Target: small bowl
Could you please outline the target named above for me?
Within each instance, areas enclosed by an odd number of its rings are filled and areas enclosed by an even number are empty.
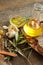
[[[15,24],[18,28],[21,27],[25,24],[26,18],[25,17],[15,16],[17,17],[12,17],[10,20],[10,24],[14,26]]]
[[[29,36],[34,37],[41,35],[42,31],[42,29],[41,25],[39,25],[39,23],[35,20],[33,19],[29,21],[29,23],[24,25],[23,29],[25,33]],[[35,24],[39,26],[39,27],[35,28],[34,28],[31,26],[30,25],[34,20]]]

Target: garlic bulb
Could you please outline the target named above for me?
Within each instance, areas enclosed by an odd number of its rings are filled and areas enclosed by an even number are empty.
[[[9,38],[13,38],[15,36],[16,41],[18,38],[18,31],[19,31],[17,27],[16,28],[16,24],[15,26],[10,25],[8,28],[8,32],[6,34]]]

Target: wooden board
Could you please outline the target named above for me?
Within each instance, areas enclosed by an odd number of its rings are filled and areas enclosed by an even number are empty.
[[[0,0],[0,26],[4,25],[8,25],[9,22],[8,22],[10,18],[9,17],[10,15],[15,16],[15,15],[26,16],[26,17],[32,15],[30,14],[32,10],[32,5],[28,5],[30,4],[28,2],[30,1],[26,0],[23,4],[23,2],[21,4],[16,0]],[[43,65],[43,56],[42,56],[36,52],[32,49],[32,53],[29,59],[30,59],[30,60],[32,64],[33,65]],[[12,62],[11,61],[12,65],[29,65],[27,61],[20,56],[19,56],[15,58],[14,58]],[[17,7],[15,2],[15,1],[18,2],[17,5]],[[18,0],[20,1],[25,1],[23,0]],[[15,4],[11,4],[11,3],[15,3]],[[31,1],[32,1],[33,0],[31,0]],[[28,4],[27,5],[27,3],[28,3]]]

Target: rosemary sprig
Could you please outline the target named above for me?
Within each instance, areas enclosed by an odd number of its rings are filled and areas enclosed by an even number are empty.
[[[13,44],[13,42],[9,40],[9,41],[14,47],[15,49],[16,47],[16,52],[17,52],[23,57],[31,64],[29,65],[32,65],[30,61],[22,52],[18,47],[17,49],[17,46]]]
[[[31,49],[31,47],[29,47],[22,49],[24,52],[29,49]]]
[[[22,41],[17,44],[20,44],[26,43],[26,40],[22,40]]]

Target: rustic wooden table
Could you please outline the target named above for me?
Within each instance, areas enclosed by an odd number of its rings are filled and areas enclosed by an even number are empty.
[[[6,1],[1,0],[0,1],[0,25],[4,25],[2,24],[8,25],[5,23],[7,23],[11,16],[13,16],[17,15],[24,16],[28,17],[31,16],[32,9],[33,5],[32,4],[30,5],[27,0],[27,2],[19,2],[19,0],[18,1],[14,0],[13,1],[11,0],[7,0],[9,1],[5,0]],[[43,65],[43,56],[39,55],[38,53],[33,50],[30,58],[29,58],[32,64],[33,65]],[[25,60],[20,56],[13,59],[15,60],[11,63],[14,65],[30,65],[25,61],[27,60]]]

